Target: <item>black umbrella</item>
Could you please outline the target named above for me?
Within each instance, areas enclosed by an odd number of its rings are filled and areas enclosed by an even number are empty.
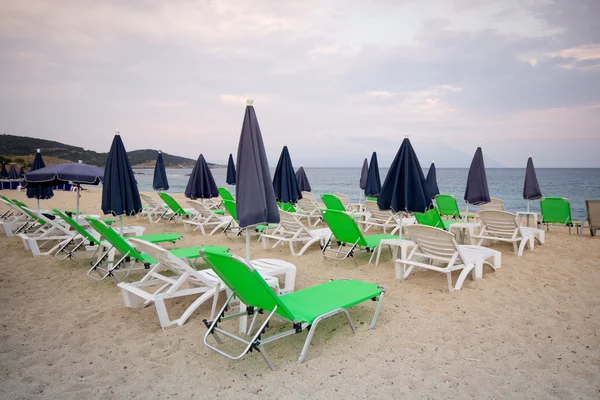
[[[426,179],[429,194],[432,199],[437,195],[440,193],[439,190],[437,183],[437,177],[435,164],[432,162],[428,171]]]
[[[363,164],[360,177],[359,185],[360,189],[364,190],[366,189],[367,179],[369,167],[367,158],[365,158]]]
[[[399,150],[392,163],[383,185],[377,202],[380,209],[385,210],[391,209],[395,212],[405,211],[410,212],[418,212],[422,213],[429,209],[432,203],[428,190],[426,181],[418,159],[408,138],[404,138]]]
[[[226,177],[226,183],[229,185],[235,185],[236,183],[236,173],[235,166],[232,154],[230,154],[228,162]]]
[[[158,153],[157,158],[155,165],[153,181],[153,189],[156,191],[168,191],[169,187],[166,170],[164,164],[162,153],[159,149]]]
[[[302,197],[299,189],[298,184],[291,159],[287,146],[284,146],[274,173],[273,182],[274,191],[276,200],[285,203],[295,203]]]
[[[248,100],[241,132],[237,156],[237,168],[236,202],[238,222],[241,228],[245,228],[259,224],[279,223],[280,219],[263,140],[257,118],[253,107],[252,100]],[[250,243],[249,230],[246,228],[246,259],[250,261]]]
[[[377,156],[376,152],[373,152],[370,162],[365,187],[365,195],[368,197],[375,197],[379,195],[381,190],[381,184]]]
[[[18,180],[19,179],[19,175],[16,168],[14,164],[11,164],[10,169],[8,173],[8,179],[14,180]]]
[[[185,195],[187,198],[196,199],[200,198],[205,199],[216,197],[219,195],[218,189],[209,167],[202,154],[201,153],[192,171],[185,191]]]
[[[530,212],[530,200],[536,200],[542,198],[542,193],[540,188],[538,182],[533,162],[531,155],[530,155],[527,162],[523,191],[523,198],[527,200],[527,211]]]
[[[5,164],[2,164],[2,166],[0,170],[0,179],[8,179],[8,172],[6,168]]]
[[[134,215],[138,213],[142,210],[142,205],[136,180],[132,169],[122,139],[117,129],[108,155],[104,174],[104,178],[102,194],[102,209],[105,214],[110,214],[120,217],[120,225],[122,234],[122,215]]]
[[[302,165],[296,173],[296,179],[298,184],[298,188],[300,192],[304,191],[309,192],[312,190],[304,169]]]
[[[36,187],[27,187],[27,198],[36,198],[37,200],[38,212],[39,210],[39,199],[48,199],[53,197],[53,191],[51,187],[42,187],[38,186]],[[46,167],[42,157],[40,149],[37,150],[30,172]]]
[[[25,172],[23,166],[21,166],[20,169],[19,174],[19,176],[22,180],[25,176]]]
[[[481,145],[479,145],[476,151],[469,169],[466,188],[464,198],[467,204],[467,213],[468,211],[468,205],[471,204],[475,205],[484,204],[490,202],[490,198],[487,181],[483,156]]]

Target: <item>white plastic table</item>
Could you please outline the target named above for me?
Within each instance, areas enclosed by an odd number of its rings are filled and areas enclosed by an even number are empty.
[[[385,239],[381,240],[380,244],[377,249],[376,259],[375,264],[377,266],[379,262],[381,250],[384,246],[388,246],[392,252],[392,260],[396,260],[398,257],[398,250],[399,248],[401,253],[400,258],[403,259],[407,258],[408,249],[414,247],[415,245],[412,241],[405,239],[397,238],[399,239]],[[369,262],[370,264],[375,255],[374,251]]]
[[[533,218],[534,223],[534,227],[537,228],[538,226],[538,214],[537,212],[529,211],[520,211],[516,213],[517,220],[520,226],[522,224],[522,220],[524,216],[527,216],[527,222],[526,226],[529,226],[529,220],[531,215]]]

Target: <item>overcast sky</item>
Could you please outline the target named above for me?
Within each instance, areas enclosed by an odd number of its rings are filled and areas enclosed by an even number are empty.
[[[270,161],[276,162],[283,145],[288,145],[295,166],[361,166],[364,159],[376,148],[382,168],[388,166],[407,132],[424,167],[434,158],[438,166],[468,166],[479,141],[489,166],[523,167],[530,152],[538,167],[600,166],[600,0],[368,0],[139,1],[31,0],[0,2],[0,133],[52,139],[98,151],[108,151],[115,127],[119,128],[127,149],[153,148],[195,159],[202,152],[209,162],[225,163],[230,152],[236,152],[247,97],[253,98]]]

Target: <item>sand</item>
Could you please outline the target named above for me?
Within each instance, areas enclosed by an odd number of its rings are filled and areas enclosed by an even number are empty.
[[[374,331],[367,330],[375,303],[368,302],[350,310],[359,332],[354,336],[340,315],[320,325],[305,363],[296,364],[306,334],[295,335],[266,346],[278,369],[273,373],[256,352],[236,362],[217,355],[203,345],[202,338],[206,330],[201,320],[209,315],[209,306],[200,308],[184,326],[161,330],[154,307],[127,309],[114,280],[95,282],[86,277],[86,268],[71,260],[60,262],[52,257],[31,257],[18,238],[0,237],[0,377],[1,397],[6,399],[155,398],[293,398],[499,398],[600,398],[600,238],[570,236],[562,229],[547,233],[547,244],[516,258],[508,244],[493,245],[503,253],[503,268],[495,272],[486,267],[482,281],[466,280],[463,290],[448,294],[445,275],[420,270],[405,281],[396,281],[389,254],[378,267],[367,264],[368,256],[363,255],[357,268],[352,261],[335,262],[322,260],[317,246],[301,257],[292,257],[287,247],[267,251],[259,244],[252,244],[252,256],[281,258],[297,265],[297,290],[332,278],[357,278],[382,284],[388,289],[380,317]],[[243,240],[187,232],[181,245],[216,244],[230,246],[235,254],[243,254]],[[127,224],[147,226],[147,234],[164,231],[185,233],[181,223],[155,224],[126,217]],[[59,192],[53,199],[42,202],[42,207],[74,208],[75,194]],[[82,209],[89,213],[99,213],[100,191],[90,190],[82,194]],[[187,298],[167,303],[171,311],[181,310],[193,300]],[[29,204],[36,204],[21,193],[10,193]]]

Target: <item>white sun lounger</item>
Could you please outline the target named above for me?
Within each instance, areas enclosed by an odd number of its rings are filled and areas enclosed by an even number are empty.
[[[279,209],[280,217],[280,224],[275,230],[269,233],[263,233],[260,238],[265,249],[273,248],[283,242],[288,242],[292,255],[296,256],[300,256],[313,244],[318,243],[322,248],[328,238],[331,234],[330,228],[314,229],[309,229],[305,226],[300,221],[294,214]],[[294,245],[299,243],[304,244],[300,251],[296,252]],[[277,241],[271,247],[269,240]]]
[[[197,213],[189,220],[184,220],[183,222],[186,231],[191,231],[200,230],[201,234],[206,236],[206,228],[213,228],[208,235],[212,235],[220,229],[224,230],[232,222],[233,218],[230,216],[220,216],[211,211],[205,204],[198,201],[191,200],[187,202],[195,211]]]
[[[534,247],[534,241],[537,240],[540,244],[544,244],[545,240],[545,232],[540,229],[520,226],[515,215],[505,211],[495,210],[480,211],[476,214],[479,218],[481,222],[481,229],[478,235],[472,237],[479,239],[478,245],[482,245],[485,240],[509,242],[513,244],[514,251],[517,256],[522,256],[525,246],[529,243],[529,247],[532,251]]]

